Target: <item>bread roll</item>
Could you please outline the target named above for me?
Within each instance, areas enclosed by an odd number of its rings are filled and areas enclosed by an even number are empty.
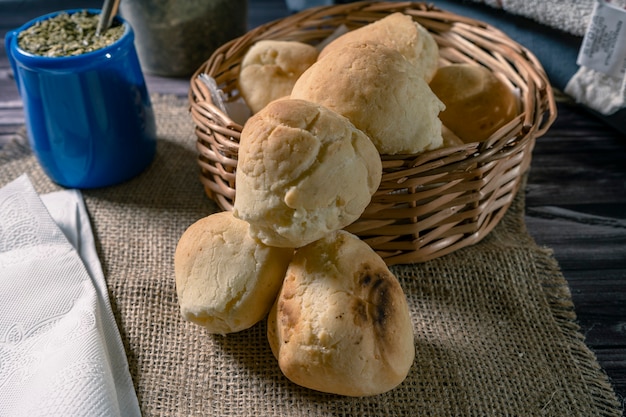
[[[250,233],[257,239],[270,246],[287,247],[300,247],[314,241],[335,230],[341,229],[358,219],[368,204],[381,181],[382,165],[380,157],[371,141],[344,117],[319,105],[302,100],[282,99],[271,103],[247,121],[241,132],[236,177],[237,192],[233,210],[235,216],[250,223]]]
[[[423,76],[426,81],[430,81],[437,70],[439,54],[438,45],[430,33],[410,16],[402,13],[396,12],[374,22],[344,34],[334,40],[324,47],[320,53],[319,59],[335,50],[340,49],[353,42],[364,43],[379,43],[396,50],[402,54],[416,69]]]
[[[444,108],[443,104],[431,90],[427,83],[398,51],[379,44],[365,43],[351,43],[342,48],[331,51],[304,72],[293,87],[291,98],[311,101],[327,107],[346,117],[359,129],[369,136],[381,154],[412,154],[438,148],[442,145],[441,122],[438,117],[439,112]]]
[[[293,250],[269,247],[252,239],[248,233],[248,223],[233,217],[231,212],[219,212],[199,220],[193,224],[183,233],[176,248],[174,260],[177,296],[182,316],[187,320],[205,327],[210,333],[225,334],[239,331],[249,328],[265,317],[271,306],[283,281],[288,264],[293,254]]]
[[[272,101],[289,95],[296,80],[306,69],[316,61],[319,52],[314,46],[297,41],[259,40],[246,53],[242,61],[239,77],[239,88],[241,94],[253,113],[255,113]]]
[[[382,259],[366,244],[348,232],[338,231],[297,251],[289,266],[283,286],[268,316],[268,341],[284,375],[294,383],[315,390],[347,396],[371,396],[391,390],[405,379],[412,365],[415,354],[413,329],[405,295],[396,277],[391,273]]]
[[[442,147],[450,147],[461,146],[466,143],[461,139],[445,125],[443,125],[442,130],[443,142]]]
[[[515,118],[518,113],[518,98],[514,91],[492,72],[482,65],[469,64],[452,64],[439,68],[429,86],[447,107],[439,116],[444,125],[452,131],[466,143],[482,141],[486,139],[507,123]]]

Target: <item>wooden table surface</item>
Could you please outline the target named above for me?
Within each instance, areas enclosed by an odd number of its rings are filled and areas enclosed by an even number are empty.
[[[527,189],[527,210],[526,221],[529,232],[539,244],[552,248],[570,286],[578,321],[587,344],[596,355],[622,401],[626,395],[626,135],[610,128],[584,110],[565,103],[559,103],[557,119],[546,135],[538,139],[534,152]],[[61,9],[77,7],[101,7],[102,1],[54,0],[3,0],[0,4],[0,36],[41,14]],[[22,104],[14,82],[3,43],[0,49],[0,145],[13,138],[24,123]],[[251,0],[249,6],[249,26],[253,27],[288,14],[282,0]],[[146,75],[150,93],[174,94],[183,97],[187,95],[190,80],[165,78]]]

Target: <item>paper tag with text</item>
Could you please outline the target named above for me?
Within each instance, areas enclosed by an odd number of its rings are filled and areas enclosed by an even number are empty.
[[[596,0],[595,6],[577,58],[577,64],[603,73],[613,77],[623,78],[626,68],[626,9],[618,7],[606,0]]]

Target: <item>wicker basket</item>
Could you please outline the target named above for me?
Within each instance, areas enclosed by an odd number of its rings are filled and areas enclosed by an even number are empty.
[[[203,73],[214,78],[228,100],[238,99],[237,80],[241,60],[250,46],[261,39],[297,40],[314,44],[328,37],[341,25],[354,29],[380,19],[394,12],[402,12],[409,15],[430,31],[438,44],[442,63],[477,62],[502,76],[520,93],[520,115],[484,141],[415,155],[383,155],[383,176],[381,184],[361,218],[347,228],[369,244],[389,265],[427,261],[480,241],[496,225],[510,205],[530,164],[535,139],[547,130],[556,116],[553,93],[541,66],[531,53],[499,31],[481,22],[446,12],[426,4],[411,2],[360,2],[311,9],[256,28],[216,50],[192,77],[189,98],[191,114],[196,126],[198,158],[204,190],[223,210],[231,210],[235,196],[235,173],[237,165],[238,142],[242,126],[236,123],[213,102],[208,87],[199,77]]]

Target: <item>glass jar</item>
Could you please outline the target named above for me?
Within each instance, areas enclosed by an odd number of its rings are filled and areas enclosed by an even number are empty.
[[[125,0],[120,2],[120,12],[123,18],[129,22],[135,31],[137,50],[143,70],[150,74],[175,77],[188,77],[201,66],[219,46],[245,33],[247,29],[247,0]]]

